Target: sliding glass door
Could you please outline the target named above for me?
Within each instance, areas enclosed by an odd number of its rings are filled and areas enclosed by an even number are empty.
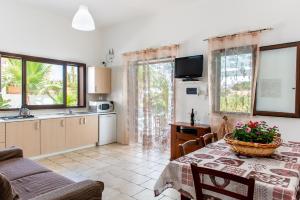
[[[134,138],[135,142],[142,143],[144,147],[148,148],[153,147],[164,149],[168,148],[170,135],[169,124],[173,118],[174,100],[174,61],[169,59],[167,60],[156,60],[144,62],[137,62],[134,73],[136,78],[134,79],[135,83],[134,85],[135,89],[135,109],[136,107],[135,116],[137,120],[135,129],[136,133]]]

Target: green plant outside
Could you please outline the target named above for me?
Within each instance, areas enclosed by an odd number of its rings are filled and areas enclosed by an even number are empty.
[[[4,109],[8,109],[10,106],[9,102],[11,101],[3,99],[2,94],[0,96],[0,108]]]
[[[53,104],[62,104],[63,102],[61,99],[57,99],[56,96],[63,92],[63,82],[61,81],[52,81],[49,79],[51,71],[51,65],[38,62],[27,62],[26,65],[26,85],[27,95],[46,95],[53,100]]]
[[[223,112],[233,112],[246,113],[250,113],[251,98],[248,97],[250,96],[242,95],[237,95],[231,94],[229,95],[220,97],[220,111]]]
[[[221,90],[220,99],[220,111],[223,112],[233,112],[246,113],[250,113],[251,111],[251,82],[249,81],[243,81],[245,82],[240,82],[235,84],[229,88],[224,88],[224,86]]]
[[[145,70],[145,66],[139,66],[137,72],[138,83],[139,91],[139,102],[141,107],[142,107],[143,99],[145,96],[143,89],[143,84],[145,83],[143,79],[143,77],[144,73],[148,73],[150,74],[146,76],[149,78],[149,97],[148,102],[152,109],[156,115],[162,115],[168,113],[169,103],[170,90],[169,89],[170,85],[168,79],[167,81],[166,74],[161,70],[163,69],[157,69],[156,71],[155,67],[148,67],[148,70]]]
[[[251,90],[251,82],[247,81],[243,81],[245,82],[236,83],[236,84],[232,86],[232,90],[239,91],[247,91]]]
[[[67,106],[77,106],[78,102],[78,79],[77,75],[75,71],[75,67],[72,67],[70,71],[67,71],[67,95],[66,102]],[[61,92],[55,97],[54,102],[62,102],[63,100],[63,92]]]

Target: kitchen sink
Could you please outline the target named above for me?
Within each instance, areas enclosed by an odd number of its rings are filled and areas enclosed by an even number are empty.
[[[0,117],[0,119],[5,120],[9,120],[22,119],[27,119],[36,117],[33,115],[28,115],[24,116],[14,115],[16,116],[10,116]]]
[[[75,115],[75,113],[56,113],[53,115]]]
[[[94,112],[84,111],[82,112],[73,112],[76,114],[92,114]]]

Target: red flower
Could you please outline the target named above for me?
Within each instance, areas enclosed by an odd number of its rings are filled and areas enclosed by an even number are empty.
[[[249,127],[252,129],[257,127],[258,123],[259,122],[255,122],[249,121],[248,126]]]

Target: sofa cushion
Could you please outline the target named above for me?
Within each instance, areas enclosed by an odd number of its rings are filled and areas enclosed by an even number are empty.
[[[65,186],[75,183],[69,179],[66,178],[53,172],[44,172],[46,173],[42,173],[36,174],[11,181],[12,186],[19,195],[22,200],[26,200],[40,195]]]
[[[15,159],[11,159],[0,162],[0,173],[1,173],[7,177],[10,181],[34,174],[46,172],[50,172],[50,170],[28,159],[24,158],[13,158]]]
[[[1,149],[0,152],[0,162],[6,160],[15,158],[19,158],[23,157],[23,153],[22,149],[21,149],[17,147],[12,147],[5,149]]]
[[[0,199],[3,200],[15,200],[19,199],[19,197],[15,192],[7,178],[2,174],[0,172]]]

